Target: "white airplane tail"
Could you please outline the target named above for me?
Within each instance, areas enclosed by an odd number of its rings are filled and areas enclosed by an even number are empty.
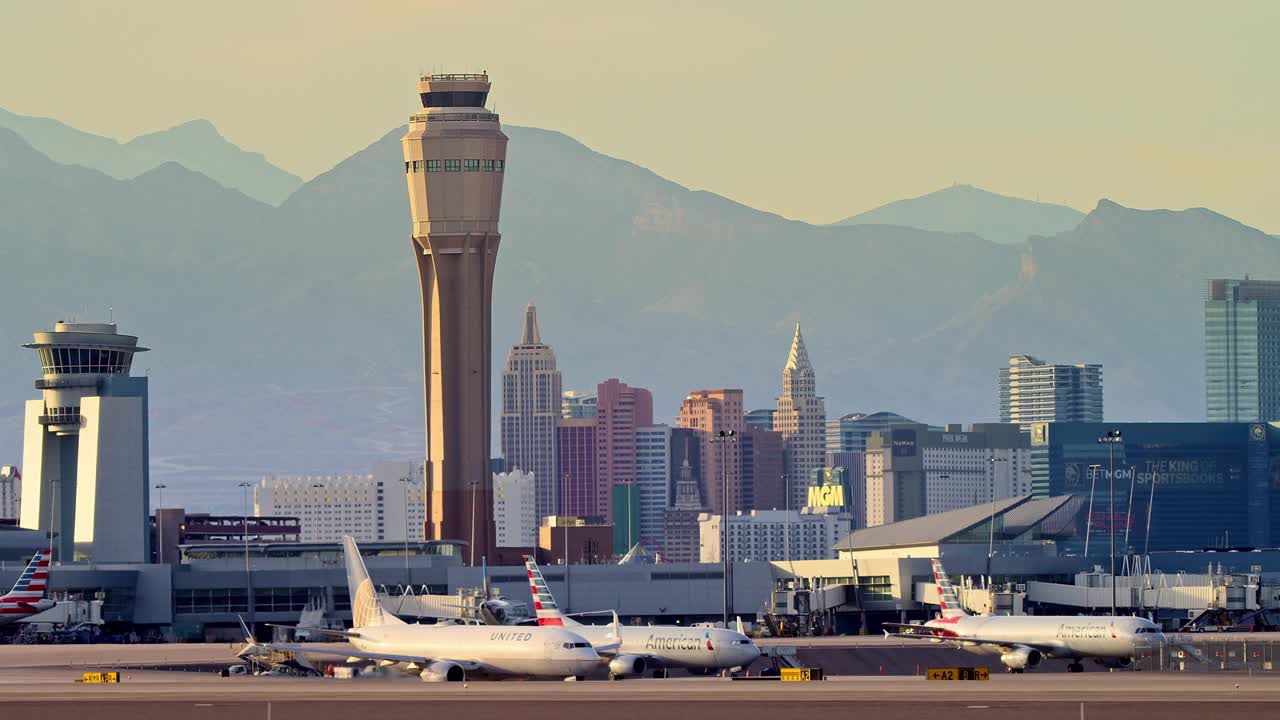
[[[360,628],[383,625],[400,625],[405,623],[383,608],[356,543],[350,536],[343,536],[343,542],[348,584],[353,621],[353,628]]]
[[[565,616],[560,610],[548,588],[547,584],[533,557],[526,555],[524,558],[537,620],[538,626],[575,626],[580,624]]]
[[[943,618],[962,617],[972,615],[965,610],[958,599],[958,595],[939,559],[931,560],[934,577],[940,597],[941,614]]]

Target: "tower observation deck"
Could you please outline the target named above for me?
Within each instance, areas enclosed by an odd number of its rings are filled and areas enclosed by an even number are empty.
[[[423,109],[410,117],[408,130],[402,140],[411,218],[411,246],[419,272],[422,303],[426,424],[426,540],[466,540],[474,552],[467,557],[475,561],[493,554],[492,478],[489,467],[491,395],[491,309],[493,276],[501,237],[498,228],[508,139],[501,131],[498,116],[484,108],[491,85],[487,74],[438,74],[421,76],[417,86]]]

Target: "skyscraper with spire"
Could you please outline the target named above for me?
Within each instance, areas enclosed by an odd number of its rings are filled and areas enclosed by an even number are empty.
[[[782,434],[785,453],[786,480],[790,487],[791,509],[798,509],[804,506],[811,472],[823,468],[825,456],[825,405],[823,399],[816,395],[815,372],[807,353],[799,322],[797,322],[791,349],[783,371],[783,389],[777,403],[777,411],[774,418],[774,429]]]
[[[503,373],[500,436],[502,455],[507,471],[516,469],[533,473],[535,486],[535,505],[538,518],[560,513],[558,494],[559,479],[556,453],[557,431],[561,418],[561,377],[553,350],[541,341],[535,305],[529,303],[525,310],[525,319],[521,341],[510,350]]]
[[[697,474],[699,465],[702,442],[696,431],[685,429],[672,429],[670,443],[670,465],[675,476],[673,505],[666,510],[664,521],[663,556],[669,561],[679,563],[697,562],[699,555],[700,530],[697,517],[708,509]]]

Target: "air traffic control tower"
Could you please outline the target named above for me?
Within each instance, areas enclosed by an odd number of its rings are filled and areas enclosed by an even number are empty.
[[[149,471],[147,378],[129,376],[134,353],[146,351],[133,336],[119,334],[114,323],[75,323],[58,321],[52,331],[34,332],[34,342],[23,346],[38,351],[43,375],[34,385],[43,397],[26,402],[25,412],[21,517],[21,527],[52,531],[57,538],[54,560],[70,562],[78,555],[99,562],[147,562],[149,555]]]
[[[422,296],[426,425],[426,540],[462,540],[471,544],[470,563],[493,555],[494,531],[489,457],[491,426],[491,311],[493,276],[501,236],[498,230],[507,145],[497,114],[484,109],[491,84],[487,74],[437,74],[420,76],[418,87],[423,109],[411,116],[407,133],[402,140],[412,224],[412,249],[417,262]]]

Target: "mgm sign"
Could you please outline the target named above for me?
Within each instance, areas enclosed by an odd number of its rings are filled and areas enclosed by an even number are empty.
[[[850,500],[846,485],[847,474],[843,466],[833,468],[824,468],[813,471],[808,491],[806,505],[811,508],[832,508],[843,509],[847,507]]]

